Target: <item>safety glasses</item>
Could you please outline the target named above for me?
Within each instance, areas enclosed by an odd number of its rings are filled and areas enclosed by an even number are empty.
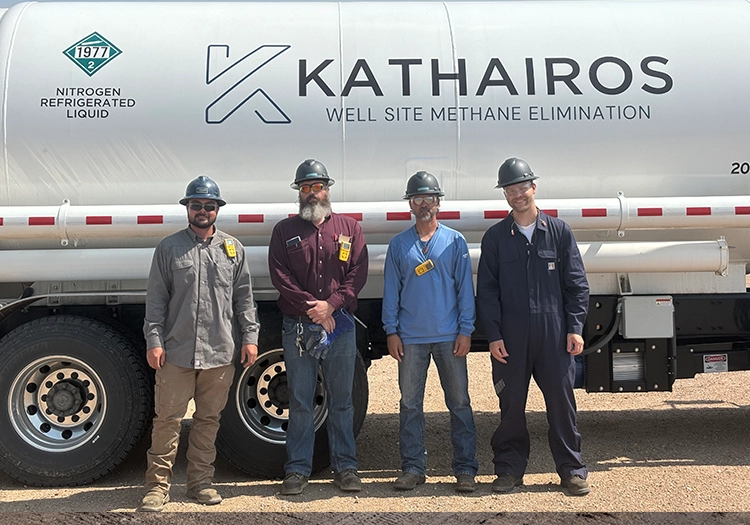
[[[304,184],[299,186],[299,191],[302,193],[316,193],[321,191],[327,187],[327,184],[320,182],[309,184]]]
[[[213,203],[208,203],[204,204],[193,202],[188,205],[189,209],[196,212],[203,210],[207,212],[212,212],[217,209],[217,205]]]
[[[431,196],[419,197],[413,197],[411,198],[411,202],[418,206],[422,205],[424,203],[430,205],[436,202],[437,198],[436,196],[430,195]]]
[[[509,188],[504,188],[504,192],[506,196],[511,197],[521,196],[527,192],[532,188],[532,183],[527,183],[515,186]]]

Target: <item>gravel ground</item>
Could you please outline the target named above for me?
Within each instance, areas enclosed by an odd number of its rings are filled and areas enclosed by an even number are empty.
[[[225,499],[221,505],[207,508],[190,502],[185,495],[185,460],[182,446],[176,469],[171,501],[164,510],[175,513],[217,513],[211,523],[236,522],[236,512],[276,512],[263,520],[271,524],[280,516],[306,516],[298,513],[345,513],[336,515],[314,514],[313,522],[344,523],[349,512],[360,522],[403,522],[403,516],[367,513],[418,512],[472,512],[455,515],[451,523],[494,523],[510,512],[561,512],[584,520],[588,513],[636,513],[657,512],[709,514],[658,515],[658,523],[693,522],[750,523],[750,514],[722,514],[750,512],[750,372],[706,375],[677,382],[673,393],[623,394],[590,394],[576,390],[584,457],[590,470],[591,495],[581,498],[567,497],[560,489],[546,441],[547,429],[543,399],[536,387],[532,387],[528,405],[528,421],[532,439],[532,456],[522,489],[510,495],[493,495],[490,486],[493,476],[489,439],[497,423],[496,398],[491,385],[489,354],[479,353],[469,355],[471,392],[478,432],[479,488],[475,494],[459,495],[452,490],[449,422],[434,367],[429,376],[426,429],[429,454],[427,483],[406,494],[393,491],[391,484],[398,472],[398,393],[395,361],[387,358],[374,362],[369,372],[370,400],[368,416],[357,441],[364,490],[356,496],[344,495],[330,482],[330,474],[315,475],[302,496],[281,497],[278,481],[249,479],[219,458],[215,482]],[[27,513],[133,511],[144,492],[142,482],[146,444],[145,440],[113,474],[87,487],[42,489],[26,487],[0,473],[0,510],[17,514],[0,514],[0,521],[12,523],[47,522],[45,518]],[[115,515],[79,514],[76,520],[81,523],[106,523]],[[628,523],[628,515],[596,514],[596,523]],[[536,520],[513,514],[515,523],[543,523],[537,513]],[[153,519],[139,514],[118,518],[122,522]],[[417,524],[424,521],[417,515],[409,519]],[[442,523],[434,514],[429,523]]]

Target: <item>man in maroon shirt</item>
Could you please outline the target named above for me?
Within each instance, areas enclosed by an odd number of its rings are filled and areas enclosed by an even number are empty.
[[[331,464],[334,471],[334,483],[344,491],[361,491],[353,427],[352,388],[357,349],[354,328],[339,334],[344,323],[351,326],[351,317],[341,319],[356,310],[357,296],[367,280],[368,258],[364,237],[357,221],[349,217],[332,213],[329,197],[334,180],[330,178],[324,164],[309,158],[298,167],[292,188],[299,191],[299,214],[281,221],[274,228],[269,247],[269,267],[272,281],[280,294],[278,305],[283,314],[282,343],[287,374],[290,406],[286,445],[288,458],[281,490],[282,495],[300,494],[306,486],[311,473],[315,433],[313,405],[318,369],[322,367],[328,403],[327,426]],[[322,327],[334,339],[326,353],[321,354],[312,349]],[[335,332],[337,318],[340,330]]]

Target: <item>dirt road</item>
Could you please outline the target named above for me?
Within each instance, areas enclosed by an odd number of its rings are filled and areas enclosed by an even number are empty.
[[[164,509],[170,512],[219,513],[209,522],[222,523],[237,512],[275,512],[287,517],[299,513],[466,512],[479,513],[464,516],[470,523],[484,516],[502,516],[509,512],[562,512],[580,516],[587,513],[656,512],[750,513],[750,372],[706,375],[676,382],[674,393],[624,394],[589,394],[577,390],[580,431],[583,437],[584,457],[589,467],[592,493],[584,498],[569,498],[560,491],[546,441],[547,426],[541,394],[533,387],[528,404],[528,421],[532,439],[532,456],[522,490],[509,495],[493,495],[489,487],[493,477],[489,440],[497,422],[496,399],[491,386],[488,354],[470,354],[470,385],[478,433],[479,489],[475,494],[457,495],[451,486],[449,421],[434,369],[430,373],[427,401],[428,483],[407,494],[392,491],[391,483],[398,472],[398,393],[395,361],[389,358],[374,362],[369,372],[370,400],[368,417],[357,440],[364,489],[358,496],[342,495],[325,474],[315,476],[303,496],[281,497],[278,481],[249,479],[219,458],[215,481],[226,500],[219,506],[203,507],[188,501],[185,495],[185,460],[181,447],[171,501]],[[144,441],[112,475],[87,487],[38,489],[26,487],[0,473],[0,507],[3,512],[20,512],[24,515],[0,514],[0,519],[21,525],[31,512],[132,512],[143,494],[142,482],[146,445]],[[692,518],[718,516],[733,523],[750,523],[750,514],[691,514]],[[369,514],[361,514],[358,521],[370,522]],[[100,518],[96,523],[109,522],[110,518]],[[342,522],[339,514],[330,523]],[[76,521],[86,523],[83,514]],[[430,523],[440,523],[436,515]],[[464,523],[458,517],[451,523]]]

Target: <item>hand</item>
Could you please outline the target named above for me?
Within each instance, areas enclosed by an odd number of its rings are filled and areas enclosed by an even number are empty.
[[[333,317],[329,317],[320,323],[326,332],[330,334],[334,331],[336,324],[335,320]]]
[[[306,301],[307,305],[311,307],[305,312],[315,324],[316,323],[323,325],[326,318],[331,318],[335,310],[327,301],[314,300],[316,301]]]
[[[461,357],[465,356],[469,353],[471,345],[471,340],[470,336],[463,335],[459,334],[456,339],[454,346],[453,354],[457,357]]]
[[[160,370],[165,362],[166,355],[162,347],[155,347],[147,350],[147,361],[150,367],[156,370]]]
[[[258,346],[254,344],[243,344],[241,347],[241,363],[245,369],[251,366],[256,362],[258,355]]]
[[[387,344],[388,350],[391,356],[399,362],[401,362],[404,354],[402,342],[400,338],[397,334],[391,334],[387,336]]]
[[[567,352],[574,356],[579,355],[583,350],[583,340],[582,336],[574,333],[568,333],[567,336]]]
[[[506,360],[509,356],[504,344],[504,340],[501,340],[490,342],[489,346],[490,352],[493,358],[502,363],[507,364]]]

